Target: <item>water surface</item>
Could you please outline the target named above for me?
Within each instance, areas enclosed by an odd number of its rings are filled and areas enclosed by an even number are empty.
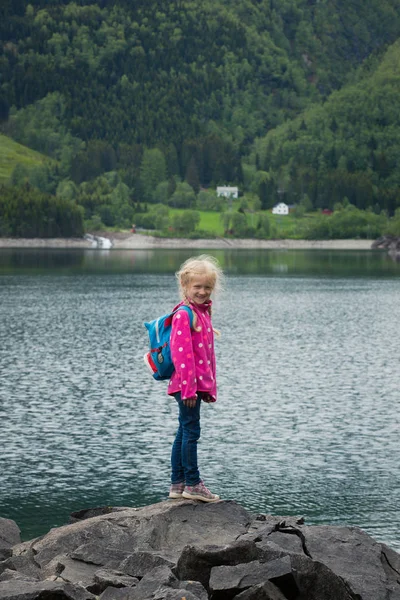
[[[304,516],[307,523],[358,525],[378,539],[400,550],[399,349],[400,325],[400,268],[383,253],[298,251],[213,251],[227,271],[226,292],[215,302],[214,325],[223,332],[217,344],[219,399],[215,405],[203,405],[199,463],[206,483],[224,498],[233,498],[252,511]],[[69,251],[12,251],[0,252],[0,515],[17,520],[25,539],[47,532],[50,527],[66,523],[70,512],[91,506],[110,505],[137,506],[165,499],[168,489],[170,448],[176,427],[176,405],[166,394],[166,385],[154,382],[141,361],[147,344],[143,322],[168,311],[177,299],[173,272],[193,251],[133,251],[129,252]]]

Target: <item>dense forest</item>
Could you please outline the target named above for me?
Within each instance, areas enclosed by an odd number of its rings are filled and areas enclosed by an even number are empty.
[[[15,186],[29,184],[44,194],[50,194],[82,206],[84,219],[98,224],[127,227],[136,214],[146,222],[144,204],[161,204],[176,208],[220,210],[224,208],[212,192],[218,184],[237,184],[255,210],[269,209],[279,200],[313,210],[349,203],[359,209],[392,215],[400,205],[400,115],[397,108],[400,80],[400,0],[235,0],[173,0],[167,3],[156,0],[72,1],[62,0],[3,0],[0,9],[0,128],[5,135],[53,159],[32,169],[17,165],[9,182]]]
[[[10,187],[0,187],[0,213],[2,217],[0,221],[0,236],[49,238],[64,237],[81,237],[83,233],[81,208],[75,203],[45,194],[27,184],[22,190]]]

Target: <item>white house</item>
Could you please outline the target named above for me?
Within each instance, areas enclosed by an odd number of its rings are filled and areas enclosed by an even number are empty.
[[[289,213],[289,209],[288,205],[282,202],[280,202],[272,208],[272,214],[281,215],[288,215]]]
[[[220,186],[219,185],[216,189],[218,197],[223,196],[227,198],[232,198],[237,199],[238,197],[238,187]]]

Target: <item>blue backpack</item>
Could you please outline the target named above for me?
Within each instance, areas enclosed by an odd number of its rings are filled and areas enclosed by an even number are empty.
[[[190,326],[192,329],[193,319],[193,311],[187,306],[182,305],[174,311],[150,322],[145,322],[144,324],[148,332],[150,351],[145,354],[144,361],[150,370],[155,380],[162,380],[169,379],[175,370],[172,360],[170,348],[170,339],[173,315],[180,310],[185,310],[190,315]]]

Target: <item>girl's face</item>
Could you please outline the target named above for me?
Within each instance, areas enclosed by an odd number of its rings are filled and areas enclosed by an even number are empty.
[[[206,302],[210,299],[211,294],[213,290],[213,287],[207,274],[202,275],[193,275],[189,283],[186,287],[184,291],[187,298],[194,303],[198,304],[202,304]]]

